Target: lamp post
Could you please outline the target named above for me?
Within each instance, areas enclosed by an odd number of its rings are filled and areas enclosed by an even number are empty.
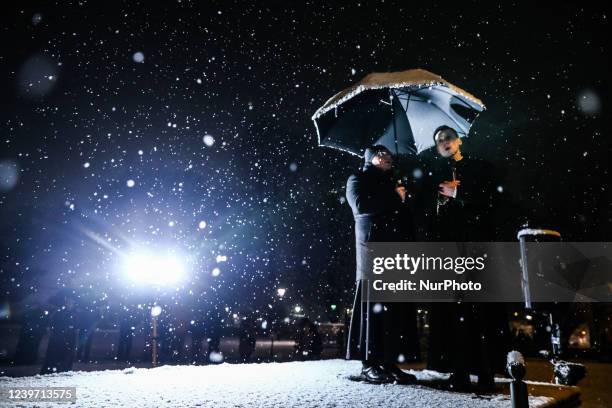
[[[275,334],[274,329],[274,324],[273,322],[270,332],[270,338],[271,342],[270,349],[270,359],[274,361],[274,338]],[[277,295],[281,301],[284,297],[286,293],[286,288],[278,288],[277,291]]]
[[[165,253],[160,254],[149,250],[141,250],[132,252],[125,257],[123,267],[125,275],[133,285],[145,286],[150,288],[178,285],[185,277],[186,271],[186,267],[181,258],[174,252],[169,250]],[[158,359],[158,317],[162,311],[161,305],[152,305],[150,312],[152,323],[152,365],[157,367]]]
[[[152,363],[153,367],[157,367],[157,340],[158,336],[157,329],[157,317],[161,314],[162,310],[160,306],[156,305],[151,308],[152,326]]]

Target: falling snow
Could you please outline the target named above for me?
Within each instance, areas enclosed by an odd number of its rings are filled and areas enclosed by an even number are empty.
[[[423,67],[465,86],[488,105],[463,143],[467,153],[490,161],[498,174],[498,240],[516,240],[516,230],[526,222],[560,229],[566,241],[612,241],[609,183],[610,139],[607,103],[608,65],[602,33],[607,31],[606,15],[566,7],[554,13],[536,9],[527,14],[521,6],[485,4],[470,14],[455,8],[460,5],[408,4],[381,2],[340,7],[297,2],[278,9],[244,2],[220,2],[212,9],[197,2],[178,1],[164,6],[124,1],[113,7],[97,7],[86,2],[51,2],[48,7],[11,7],[2,34],[12,42],[0,58],[6,96],[0,120],[0,218],[2,222],[0,277],[4,299],[25,308],[37,305],[54,312],[47,303],[61,289],[75,296],[80,309],[92,310],[115,330],[123,318],[139,320],[155,304],[161,305],[163,323],[174,328],[171,337],[178,338],[185,324],[206,314],[226,319],[251,313],[269,330],[296,316],[295,308],[315,322],[342,321],[351,304],[355,272],[353,218],[345,199],[346,178],[363,164],[360,158],[318,146],[311,115],[336,93],[369,73]],[[182,272],[182,279],[163,285],[137,284],[131,254],[166,254],[170,277]],[[425,178],[434,155],[430,150],[410,163],[409,182]],[[449,23],[442,31],[436,21]]]

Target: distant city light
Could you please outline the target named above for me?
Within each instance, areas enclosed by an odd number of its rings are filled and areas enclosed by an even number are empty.
[[[160,315],[162,311],[162,308],[158,305],[151,307],[151,315],[152,317],[156,317]]]

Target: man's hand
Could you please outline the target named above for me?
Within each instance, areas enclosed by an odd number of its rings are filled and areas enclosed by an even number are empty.
[[[453,181],[445,181],[439,184],[439,192],[444,196],[452,198],[455,198],[457,194],[457,188],[460,184],[460,180],[455,180]]]
[[[404,202],[406,198],[406,188],[403,186],[399,186],[395,188],[395,190],[400,197],[402,202]]]

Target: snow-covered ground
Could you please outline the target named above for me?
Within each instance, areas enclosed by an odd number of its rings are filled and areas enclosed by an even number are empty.
[[[511,407],[509,397],[500,395],[481,397],[471,394],[462,394],[443,391],[421,385],[408,386],[400,385],[373,385],[352,381],[348,377],[360,371],[360,361],[324,360],[322,361],[252,364],[227,364],[203,366],[166,366],[150,369],[129,368],[124,370],[88,372],[74,372],[18,378],[0,377],[0,387],[49,386],[77,387],[77,407],[246,407],[392,407]],[[552,400],[545,397],[531,397],[530,407],[541,407]],[[26,404],[18,406],[67,407],[65,403],[45,403],[41,404]],[[431,379],[432,372],[413,372],[423,379]]]

